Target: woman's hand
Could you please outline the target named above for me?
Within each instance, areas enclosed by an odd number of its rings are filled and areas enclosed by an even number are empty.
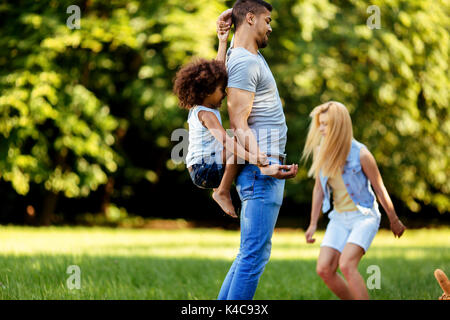
[[[306,231],[305,236],[307,244],[308,243],[313,243],[315,242],[315,238],[312,238],[316,230],[317,226],[315,225],[310,225]]]
[[[390,221],[390,226],[393,233],[395,237],[401,237],[406,228],[398,218],[395,211],[392,201],[385,187],[378,168],[374,157],[366,148],[362,148],[360,152],[360,160],[362,168],[364,173],[368,178],[372,187],[386,212]]]
[[[390,221],[390,227],[392,231],[394,234],[394,236],[400,238],[406,229],[406,228],[403,224],[398,217],[396,217]]]

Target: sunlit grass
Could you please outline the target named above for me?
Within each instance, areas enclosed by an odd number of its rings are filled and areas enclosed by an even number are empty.
[[[239,232],[206,229],[154,230],[54,227],[48,228],[0,227],[0,299],[215,299],[222,281],[236,254],[239,244]],[[401,239],[396,239],[389,230],[380,230],[370,249],[360,264],[360,271],[365,279],[371,275],[366,272],[368,265],[379,265],[381,272],[381,289],[368,291],[373,299],[436,299],[441,293],[433,274],[434,269],[440,268],[450,274],[450,228],[408,230]],[[315,244],[305,244],[303,230],[274,233],[271,259],[261,279],[255,299],[335,299],[334,295],[329,291],[315,272],[315,265],[324,231],[317,232]],[[69,275],[65,271],[69,265],[79,265],[82,273],[82,289],[69,290],[65,284]]]

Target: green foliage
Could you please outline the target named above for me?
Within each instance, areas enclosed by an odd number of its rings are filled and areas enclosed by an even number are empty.
[[[175,181],[180,189],[188,179],[184,165],[174,164],[170,159],[172,130],[186,126],[187,112],[179,109],[172,91],[172,80],[178,68],[195,56],[214,58],[216,51],[215,21],[220,13],[235,1],[190,0],[108,1],[25,1],[0,5],[0,142],[0,175],[20,194],[27,194],[33,183],[55,193],[61,192],[67,197],[87,197],[111,176],[122,180],[116,200],[132,196],[138,183],[145,182],[155,190],[167,180]],[[377,160],[389,192],[406,203],[411,210],[419,211],[419,203],[431,204],[442,212],[450,210],[450,171],[449,166],[450,140],[448,56],[449,32],[448,1],[425,2],[418,0],[373,1],[381,9],[381,29],[369,29],[366,24],[369,15],[366,1],[292,0],[273,0],[273,30],[268,47],[262,50],[275,76],[284,105],[289,130],[287,149],[289,163],[299,161],[309,122],[308,113],[314,106],[331,99],[343,102],[351,110],[355,137],[367,145]],[[300,167],[299,176],[287,184],[287,197],[301,203],[311,200],[312,181],[306,177],[307,166]],[[67,28],[67,7],[74,4],[81,7],[81,30]],[[225,111],[223,124],[228,125]],[[141,153],[143,146],[149,152]]]
[[[41,185],[53,193],[63,192],[66,197],[76,197],[85,196],[107,181],[107,175],[117,170],[119,157],[112,147],[114,143],[114,131],[118,126],[118,120],[110,114],[110,109],[89,87],[87,77],[103,61],[108,59],[107,55],[97,56],[103,45],[99,40],[108,41],[107,33],[97,32],[99,23],[94,19],[86,19],[84,29],[72,31],[66,25],[66,14],[64,3],[50,2],[30,2],[17,5],[4,5],[3,10],[7,23],[1,29],[0,44],[1,48],[0,69],[0,132],[2,136],[0,150],[0,171],[3,179],[11,182],[14,189],[20,194],[26,194],[32,182]],[[134,38],[130,37],[110,35],[110,43],[119,46],[132,46]],[[110,23],[114,24],[115,20],[111,18]]]
[[[315,106],[330,100],[340,101],[348,107],[352,116],[355,138],[366,144],[377,160],[389,192],[405,202],[412,211],[418,211],[420,207],[417,201],[432,205],[444,212],[450,210],[450,187],[449,170],[450,138],[449,99],[450,81],[448,75],[449,31],[448,2],[440,1],[427,2],[419,1],[375,1],[371,3],[380,7],[381,29],[371,29],[365,24],[371,14],[366,12],[368,5],[366,1],[338,1],[312,0],[308,1],[275,1],[276,13],[274,31],[270,46],[264,52],[277,78],[281,96],[284,98],[289,130],[288,155],[300,155],[306,137],[309,111]],[[288,187],[289,194],[305,201],[311,193],[305,187],[304,179],[307,169],[303,169],[297,180]]]

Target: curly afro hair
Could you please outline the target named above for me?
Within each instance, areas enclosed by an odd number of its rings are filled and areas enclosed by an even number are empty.
[[[216,60],[198,59],[182,67],[177,73],[175,77],[173,91],[179,100],[179,104],[181,108],[189,109],[196,105],[201,105],[206,97],[214,92],[218,86],[226,87],[228,80],[227,70],[224,63]]]

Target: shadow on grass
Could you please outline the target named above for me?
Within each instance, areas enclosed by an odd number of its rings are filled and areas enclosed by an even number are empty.
[[[159,300],[200,299],[212,300],[216,298],[223,280],[232,262],[228,260],[184,257],[175,258],[110,255],[101,256],[83,255],[36,255],[22,256],[0,255],[0,299],[155,299]],[[433,276],[433,271],[438,267],[450,273],[450,262],[448,256],[441,253],[449,251],[446,247],[420,248],[427,251],[423,255],[415,259],[401,256],[385,258],[367,256],[362,259],[359,270],[365,280],[372,275],[366,272],[369,265],[379,265],[381,272],[381,289],[368,290],[372,299],[437,299],[441,294],[441,290]],[[316,260],[286,259],[271,259],[260,281],[255,299],[279,299],[294,300],[336,299],[315,272]],[[81,270],[81,289],[68,290],[67,281],[72,274],[65,273],[69,265],[78,265]],[[390,250],[386,247],[378,250]]]

